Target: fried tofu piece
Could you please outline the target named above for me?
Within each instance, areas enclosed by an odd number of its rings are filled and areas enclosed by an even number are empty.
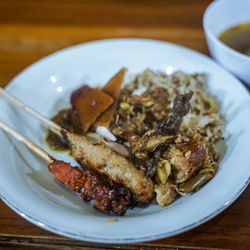
[[[104,112],[114,101],[112,97],[105,93],[97,89],[85,85],[73,92],[71,96],[71,101],[73,113],[73,121],[76,132],[80,134],[84,134],[95,121],[100,114]]]

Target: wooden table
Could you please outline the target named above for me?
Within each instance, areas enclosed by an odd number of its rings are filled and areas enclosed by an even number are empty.
[[[53,52],[71,45],[99,39],[119,37],[139,37],[156,39],[176,43],[196,50],[205,54],[209,54],[202,28],[202,17],[205,9],[211,1],[207,0],[125,0],[39,0],[35,1],[29,0],[0,0],[0,86],[4,86],[18,73],[35,61]],[[102,245],[78,241],[59,236],[37,227],[26,221],[16,214],[0,200],[0,249],[98,249],[102,248],[109,249],[113,248],[128,249],[151,249],[176,248],[185,249],[189,248],[196,249],[214,248],[233,249],[250,249],[250,188],[249,186],[236,202],[219,215],[205,224],[185,233],[172,237],[151,242],[128,245]]]

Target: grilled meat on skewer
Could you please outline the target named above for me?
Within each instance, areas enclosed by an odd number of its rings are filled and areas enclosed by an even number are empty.
[[[132,193],[124,187],[109,180],[106,176],[102,176],[95,171],[91,170],[92,169],[81,170],[76,167],[73,167],[68,163],[61,161],[55,161],[50,163],[48,167],[49,171],[59,180],[67,186],[72,190],[81,193],[81,197],[86,201],[95,200],[94,207],[103,212],[112,212],[118,215],[123,215],[126,211],[127,208],[133,206],[134,201]]]
[[[112,150],[102,143],[98,144],[93,143],[85,137],[69,133],[65,133],[62,129],[62,133],[71,146],[72,154],[75,159],[83,166],[88,166],[96,170],[98,173],[106,175],[113,181],[122,185],[126,187],[129,191],[133,193],[139,203],[147,203],[152,200],[154,193],[152,180],[144,176],[143,172],[139,171],[131,162],[124,157],[112,151]]]
[[[94,207],[103,212],[112,212],[118,215],[123,215],[128,207],[134,206],[134,197],[132,193],[122,185],[115,183],[107,177],[103,175],[100,175],[93,170],[88,169],[84,170],[81,170],[76,167],[72,167],[69,163],[57,160],[45,151],[39,147],[10,127],[6,124],[0,121],[0,127],[5,131],[10,134],[23,143],[29,148],[49,163],[48,169],[55,177],[67,186],[72,190],[81,193],[82,198],[87,201],[95,200]]]
[[[55,123],[51,121],[20,101],[10,95],[6,91],[2,91],[7,99],[11,102],[20,107],[25,108],[24,110],[40,121],[51,130],[55,133],[65,138],[67,142],[71,145],[72,151],[73,156],[83,165],[89,165],[99,173],[107,175],[108,177],[116,183],[120,183],[126,187],[129,191],[133,193],[139,203],[146,203],[150,201],[154,196],[153,185],[151,179],[145,177],[142,172],[136,169],[136,167],[124,157],[121,156],[114,152],[106,146],[102,144],[96,144],[87,139],[86,137],[73,134],[68,131]]]

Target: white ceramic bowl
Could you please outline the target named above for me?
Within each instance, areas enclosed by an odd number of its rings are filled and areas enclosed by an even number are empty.
[[[220,41],[218,37],[223,31],[233,26],[243,23],[250,22],[250,0],[221,0],[212,2],[208,7],[205,12],[203,20],[203,25],[206,36],[207,42],[210,52],[212,56],[217,61],[224,67],[245,82],[250,85],[250,57],[246,55],[240,53],[232,49]]]

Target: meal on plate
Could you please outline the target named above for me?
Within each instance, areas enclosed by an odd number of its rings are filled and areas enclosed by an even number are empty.
[[[80,165],[81,169],[60,161],[56,161],[50,164],[49,169],[52,174],[71,189],[80,193],[85,201],[95,200],[94,207],[101,211],[123,215],[127,209],[136,206],[148,204],[155,198],[158,204],[164,207],[174,202],[179,195],[184,195],[198,190],[215,175],[218,166],[219,154],[215,146],[216,141],[221,140],[225,123],[219,111],[217,102],[206,90],[204,74],[189,75],[179,71],[169,75],[159,72],[155,72],[149,69],[137,75],[130,76],[129,80],[125,80],[126,69],[122,68],[102,89],[92,88],[85,85],[74,91],[71,96],[71,107],[60,111],[51,119],[70,133],[62,133],[62,137],[50,131],[45,139],[53,150],[70,150],[71,154]]]

